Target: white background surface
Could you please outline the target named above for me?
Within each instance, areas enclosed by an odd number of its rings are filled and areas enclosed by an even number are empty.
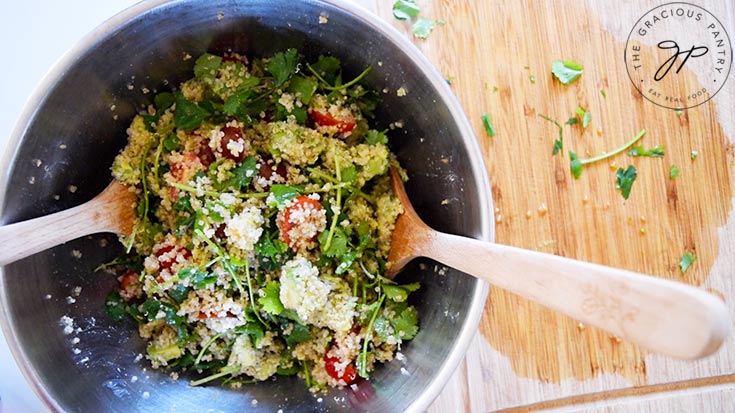
[[[2,68],[0,72],[0,149],[4,150],[11,131],[27,100],[45,74],[61,56],[95,27],[118,12],[138,2],[134,0],[68,0],[64,1],[48,0],[7,0],[0,5],[0,50],[2,54]],[[0,335],[0,413],[34,413],[47,411],[32,391],[19,370],[7,346],[4,336]]]
[[[134,0],[8,0],[0,3],[0,46],[2,65],[0,72],[0,154],[6,150],[6,144],[16,121],[34,90],[44,76],[58,60],[80,40],[97,26],[117,13],[138,2]],[[33,392],[18,368],[9,350],[4,336],[0,334],[0,413],[35,413],[48,411]],[[366,0],[353,0],[360,4],[365,4]]]

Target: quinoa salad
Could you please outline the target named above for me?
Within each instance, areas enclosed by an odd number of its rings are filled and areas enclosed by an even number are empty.
[[[352,79],[344,79],[340,61],[326,55],[308,63],[294,48],[266,58],[251,59],[235,53],[201,55],[194,63],[194,77],[180,84],[174,91],[155,94],[154,103],[134,118],[127,131],[128,143],[113,162],[112,175],[138,195],[137,219],[131,235],[121,237],[126,253],[102,267],[116,274],[120,286],[105,299],[108,315],[116,320],[131,318],[137,323],[140,336],[147,341],[146,356],[152,367],[169,369],[173,377],[185,371],[195,387],[209,382],[237,386],[280,376],[298,375],[313,392],[346,385],[368,377],[377,364],[401,357],[400,347],[418,333],[416,308],[408,304],[409,294],[420,288],[418,283],[400,285],[384,277],[395,222],[403,208],[390,187],[389,165],[401,169],[387,145],[387,132],[370,128],[379,95],[359,84],[370,68]]]

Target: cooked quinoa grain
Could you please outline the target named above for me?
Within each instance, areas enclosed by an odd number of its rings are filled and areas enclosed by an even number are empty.
[[[369,128],[378,95],[364,88],[359,82],[367,70],[348,83],[337,58],[321,56],[316,62],[304,63],[296,51],[291,49],[268,58],[251,60],[235,53],[222,56],[206,54],[196,59],[193,78],[182,83],[176,91],[156,94],[153,105],[133,119],[127,131],[128,144],[115,159],[111,172],[116,179],[134,189],[138,196],[138,216],[132,235],[120,238],[128,252],[111,263],[118,271],[119,289],[107,296],[107,314],[118,320],[131,315],[138,323],[140,336],[148,342],[145,356],[153,368],[169,367],[172,379],[187,370],[194,386],[221,379],[237,388],[249,380],[262,381],[278,375],[299,375],[312,391],[351,384],[370,375],[376,363],[393,360],[402,343],[413,338],[419,329],[416,310],[408,304],[408,295],[419,288],[419,284],[399,285],[381,276],[386,268],[393,228],[402,206],[392,191],[387,173],[390,164],[398,164],[388,148],[386,133]],[[72,324],[62,318],[65,328]]]

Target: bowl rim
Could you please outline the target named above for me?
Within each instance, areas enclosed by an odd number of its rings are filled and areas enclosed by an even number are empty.
[[[417,65],[447,105],[450,113],[459,130],[463,143],[468,150],[469,162],[478,193],[480,226],[478,239],[494,242],[494,222],[490,216],[493,206],[490,182],[480,146],[467,117],[456,96],[438,70],[423,52],[402,33],[379,16],[353,1],[335,0],[306,0],[316,4],[321,3],[344,11],[367,24],[382,34],[413,62]],[[44,99],[47,91],[55,84],[86,50],[132,19],[151,10],[178,0],[147,0],[126,8],[104,21],[79,40],[57,60],[44,76],[25,103],[21,113],[15,122],[0,159],[0,212],[2,212],[9,178],[25,130],[39,105]],[[430,383],[405,411],[410,412],[424,412],[439,395],[464,358],[469,347],[477,332],[489,291],[489,284],[478,279],[471,297],[471,304],[455,345]],[[31,366],[25,353],[11,331],[8,315],[6,290],[0,282],[0,326],[15,361],[30,387],[43,403],[54,411],[64,411],[41,384],[38,372]],[[0,267],[0,278],[5,274],[4,267]]]

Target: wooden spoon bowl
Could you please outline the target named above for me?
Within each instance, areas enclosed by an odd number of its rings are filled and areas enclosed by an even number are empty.
[[[423,222],[412,207],[397,170],[391,167],[393,188],[405,211],[398,218],[393,234],[387,276],[393,278],[413,257],[428,257],[585,323],[602,329],[620,338],[637,344],[656,352],[683,359],[695,359],[711,354],[719,348],[729,331],[730,319],[728,310],[722,300],[693,286],[650,276],[562,257],[458,236],[435,231]]]

